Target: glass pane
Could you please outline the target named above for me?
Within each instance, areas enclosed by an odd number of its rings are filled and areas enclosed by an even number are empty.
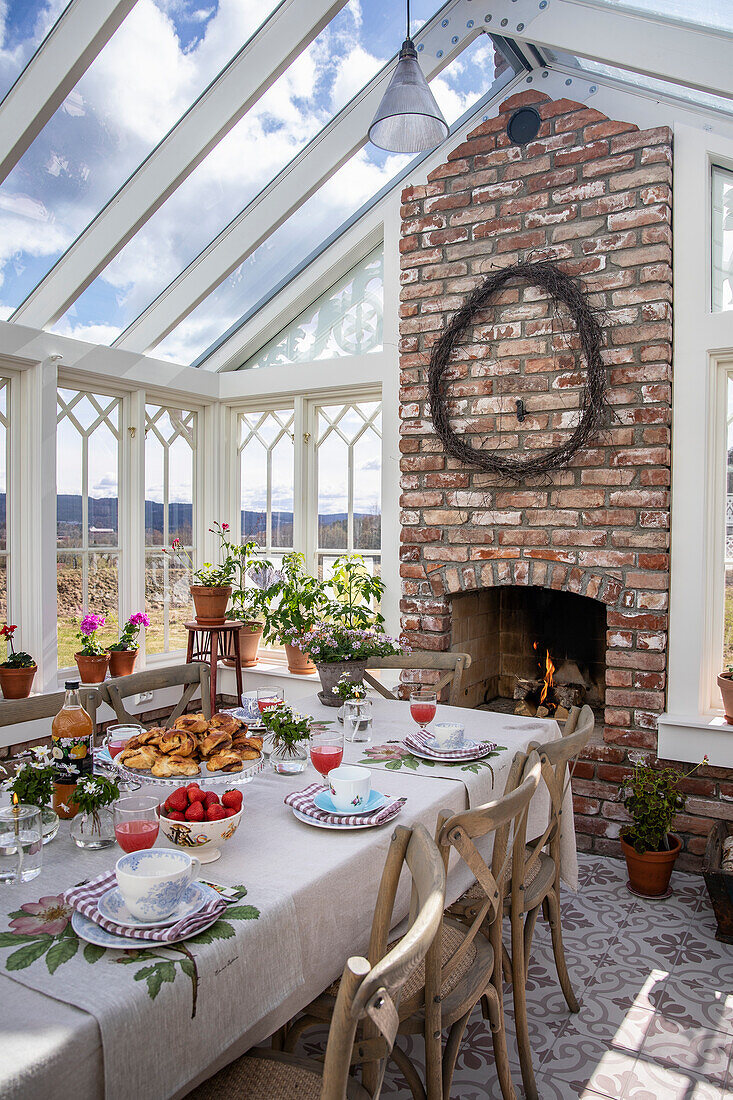
[[[267,541],[267,454],[258,440],[252,439],[241,450],[241,531],[243,540],[253,539],[258,545],[264,547]]]
[[[354,549],[359,550],[380,550],[381,544],[381,439],[375,430],[369,428],[354,446]]]
[[[8,618],[7,587],[7,554],[0,554],[0,621],[7,622]]]
[[[82,458],[83,440],[74,426],[68,419],[64,419],[57,425],[57,543],[59,547],[77,547],[82,545]]]
[[[293,438],[294,416],[293,409],[248,412],[240,416],[240,439],[241,529],[243,539],[252,539],[268,553],[274,547],[283,550],[293,547],[294,493],[294,447]]]
[[[74,667],[74,654],[78,648],[78,640],[76,636],[79,628],[78,623],[80,616],[83,612],[83,556],[81,552],[77,554],[59,554],[57,562],[57,624],[58,668]]]
[[[733,31],[733,9],[727,0],[596,0],[603,6],[625,9],[644,14],[657,15],[717,29]],[[650,25],[649,31],[653,34],[653,25]]]
[[[91,552],[88,558],[88,593],[86,610],[105,615],[105,625],[100,633],[104,641],[117,639],[119,633],[118,557],[114,554]]]
[[[102,423],[91,433],[88,443],[88,525],[90,546],[116,546],[118,542],[118,441],[106,423]]]
[[[294,478],[294,445],[290,435],[284,435],[272,449],[272,546],[284,549],[292,548],[293,544]]]
[[[162,546],[166,540],[164,530],[164,446],[156,432],[147,428],[145,440],[145,536],[146,546]]]
[[[1,273],[0,306],[17,307],[56,260],[211,81],[274,6],[274,0],[256,4],[227,3],[200,5],[159,0],[148,0],[135,6],[0,187]],[[83,333],[87,338],[108,342],[112,331],[104,321]],[[13,5],[10,16],[11,28],[23,6]],[[111,308],[115,302],[110,283],[104,287]],[[60,4],[47,5],[58,11]]]
[[[8,545],[7,528],[7,493],[8,471],[8,451],[9,441],[7,427],[9,420],[9,383],[4,379],[0,377],[0,550],[6,550]],[[7,563],[3,560],[3,568]]]
[[[723,311],[733,309],[733,172],[714,166],[712,170],[712,307],[714,311]]]
[[[169,448],[169,459],[168,526],[170,539],[179,538],[184,545],[191,546],[193,539],[193,452],[189,443],[179,435]]]
[[[349,448],[345,441],[334,431],[330,431],[319,446],[318,455],[318,545],[322,548],[347,549],[348,545],[348,502]]]
[[[723,662],[724,667],[733,662],[733,375],[729,375],[727,387],[728,391],[727,426],[727,485],[725,507],[725,570]]]
[[[183,624],[194,617],[190,593],[191,574],[187,566],[161,553],[147,552],[146,557],[145,586],[145,606],[151,624],[145,633],[146,654],[154,654],[186,648],[187,634]]]

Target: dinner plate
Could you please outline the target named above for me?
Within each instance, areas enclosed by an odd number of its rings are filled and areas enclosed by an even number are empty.
[[[121,950],[144,950],[148,948],[153,949],[168,946],[172,943],[180,942],[191,937],[185,935],[176,940],[166,942],[142,939],[110,933],[75,910],[71,918],[71,924],[73,929],[81,939],[100,947]],[[219,919],[219,915],[212,915],[210,922],[197,929],[193,935],[197,935],[210,927]]]
[[[450,759],[440,755],[419,750],[411,745],[407,746],[411,754],[416,757],[436,763],[457,764],[474,762],[481,759],[492,753],[493,749],[492,744],[487,744],[482,747],[479,743],[475,755],[464,757]]]
[[[175,911],[166,918],[153,921],[140,921],[128,909],[118,886],[113,887],[99,899],[97,906],[101,916],[123,927],[140,928],[148,928],[163,927],[174,924],[178,921],[199,911],[210,898],[210,891],[196,882],[192,882],[187,889],[185,894]]]
[[[341,816],[356,816],[376,811],[386,804],[386,796],[375,790],[372,790],[367,804],[360,808],[344,811],[337,809],[333,802],[332,798],[329,791],[325,790],[315,795],[314,800],[315,805],[321,810],[328,813],[337,814]]]
[[[367,822],[357,822],[345,824],[337,824],[320,821],[305,814],[291,806],[293,814],[296,818],[304,823],[320,828],[339,831],[365,829],[373,827],[380,827],[380,824],[390,824],[395,818],[390,818],[388,822],[379,823]]]

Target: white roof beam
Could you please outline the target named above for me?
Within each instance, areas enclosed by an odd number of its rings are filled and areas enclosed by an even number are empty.
[[[247,112],[345,4],[347,0],[283,0],[268,19],[229,62],[215,81],[208,87],[55,264],[12,316],[12,320],[40,328],[54,323],[215,146]]]
[[[366,143],[368,128],[394,69],[394,58],[370,83],[366,85],[188,266],[118,338],[113,346],[131,350],[145,351],[158,343],[295,211],[357,151]],[[415,38],[416,43],[422,46],[419,57],[426,79],[432,78],[485,29],[482,23],[475,25],[475,5],[469,0],[455,0],[442,8]]]
[[[137,0],[71,0],[0,104],[0,182],[4,180],[134,6]]]

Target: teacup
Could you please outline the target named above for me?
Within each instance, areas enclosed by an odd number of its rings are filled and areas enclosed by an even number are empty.
[[[261,724],[261,715],[257,701],[257,690],[245,692],[241,695],[241,706],[246,715],[247,720],[251,723],[257,724]]]
[[[341,765],[328,773],[327,777],[332,801],[336,809],[343,812],[347,812],[359,809],[366,805],[369,799],[371,788],[371,773],[369,769],[353,765]]]
[[[200,871],[201,864],[198,858],[187,853],[164,848],[134,852],[121,857],[116,863],[116,876],[120,891],[130,912],[140,920],[150,922],[168,917],[179,905],[188,887]]]
[[[436,742],[439,748],[447,751],[461,748],[465,740],[465,734],[464,727],[458,723],[446,722],[441,723],[435,723],[432,727],[431,731]]]

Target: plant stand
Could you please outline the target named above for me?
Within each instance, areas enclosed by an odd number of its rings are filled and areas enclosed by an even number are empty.
[[[239,705],[243,692],[242,669],[240,649],[240,631],[244,625],[241,621],[233,620],[217,626],[202,626],[197,622],[188,622],[184,624],[188,632],[186,663],[201,662],[209,664],[210,672],[210,702],[212,714],[216,712],[217,675],[218,661],[227,656],[233,658],[237,687],[237,699]]]
[[[716,940],[733,945],[733,871],[722,870],[722,847],[729,834],[726,822],[718,820],[714,823],[710,832],[703,862],[703,876],[717,923]]]

